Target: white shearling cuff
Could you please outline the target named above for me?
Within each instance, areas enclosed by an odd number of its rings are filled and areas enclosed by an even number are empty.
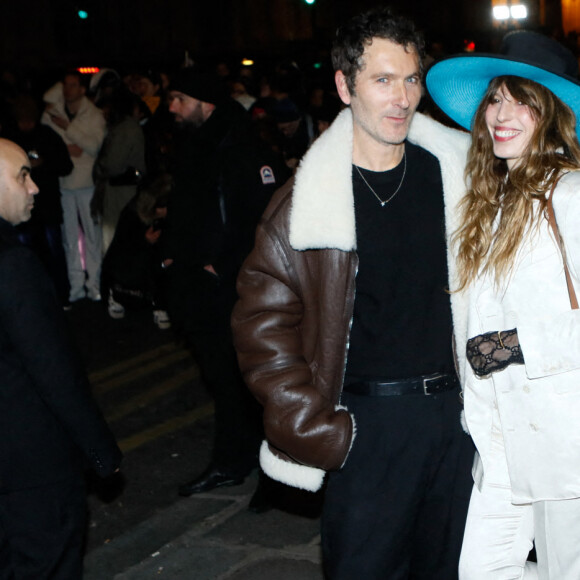
[[[266,475],[275,480],[290,486],[306,490],[306,491],[315,492],[321,488],[324,480],[325,471],[321,469],[288,462],[275,455],[270,449],[267,441],[263,440],[260,451],[260,464]]]

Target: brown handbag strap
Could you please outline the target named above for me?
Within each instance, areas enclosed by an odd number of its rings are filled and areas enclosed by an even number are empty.
[[[558,177],[554,182],[550,191],[548,199],[547,208],[548,220],[549,224],[552,229],[562,257],[571,307],[573,309],[578,309],[579,307],[575,291],[567,264],[567,260],[564,246],[559,231],[553,207],[553,195],[557,184],[560,178]]]

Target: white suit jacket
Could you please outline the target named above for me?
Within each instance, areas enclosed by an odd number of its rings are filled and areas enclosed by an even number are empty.
[[[491,441],[491,421],[495,403],[499,411],[514,502],[521,503],[540,500],[573,498],[580,497],[580,310],[571,310],[561,255],[546,220],[542,220],[538,230],[530,234],[529,243],[524,243],[518,254],[515,269],[505,287],[497,290],[489,278],[478,281],[469,294],[467,335],[457,345],[464,354],[466,339],[486,332],[517,328],[525,364],[511,366],[486,378],[477,378],[467,363],[463,362],[466,422],[479,452],[474,465],[474,478],[479,487],[484,480]],[[560,181],[554,193],[554,207],[559,228],[565,244],[570,272],[580,296],[580,171],[566,174]]]

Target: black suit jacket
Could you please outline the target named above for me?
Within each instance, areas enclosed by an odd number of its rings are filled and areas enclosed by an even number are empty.
[[[66,320],[55,296],[52,284],[36,255],[17,241],[15,228],[0,217],[0,493],[48,484],[80,473],[89,464],[102,476],[112,473],[120,463],[121,453],[91,394],[87,378],[79,358],[73,347]]]

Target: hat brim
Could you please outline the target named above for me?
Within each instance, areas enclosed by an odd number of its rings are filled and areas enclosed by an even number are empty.
[[[555,74],[539,67],[500,56],[476,55],[466,55],[448,58],[437,63],[428,71],[426,78],[426,86],[435,103],[452,119],[466,129],[471,130],[473,118],[491,80],[499,76],[518,76],[537,82],[550,90],[572,109],[576,117],[576,133],[580,136],[580,83],[570,77]]]

